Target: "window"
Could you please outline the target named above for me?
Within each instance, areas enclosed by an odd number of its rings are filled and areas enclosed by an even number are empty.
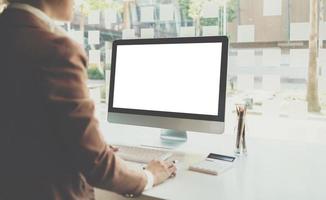
[[[248,109],[248,134],[255,137],[297,140],[308,142],[326,143],[326,39],[326,0],[310,1],[306,0],[199,0],[80,0],[76,2],[74,20],[70,23],[62,25],[74,39],[78,41],[85,49],[89,57],[89,85],[92,95],[97,102],[99,114],[103,120],[107,111],[105,107],[106,102],[105,95],[107,90],[105,81],[110,72],[111,52],[112,41],[117,39],[140,38],[178,37],[221,35],[227,35],[230,39],[228,74],[226,122],[230,132],[235,124],[235,104],[240,103],[246,104]],[[316,42],[310,39],[311,29],[316,31],[317,35]],[[315,18],[310,19],[310,12],[315,12]]]
[[[315,73],[311,78],[319,83],[318,90],[308,84],[309,76],[309,39],[311,22],[309,18],[311,10],[309,0],[292,1],[288,0],[225,0],[146,0],[118,1],[86,0],[79,3],[76,7],[75,19],[69,26],[71,32],[84,46],[89,55],[90,79],[104,78],[105,72],[110,70],[111,48],[112,41],[116,39],[174,37],[228,35],[230,39],[230,48],[229,57],[226,119],[228,126],[234,126],[235,114],[235,104],[240,103],[246,104],[248,109],[248,120],[249,135],[256,137],[322,142],[321,138],[325,138],[326,128],[326,118],[325,114],[326,104],[326,54],[325,45],[326,25],[324,21],[325,13],[323,9],[315,20],[319,35],[317,39],[316,54],[312,56],[318,61],[315,67]],[[314,112],[308,112],[307,91],[318,94],[318,96],[308,108]],[[318,7],[323,8],[324,1],[320,1]],[[106,109],[102,109],[102,114],[106,113]]]

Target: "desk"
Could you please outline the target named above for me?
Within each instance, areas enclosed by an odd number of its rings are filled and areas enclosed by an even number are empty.
[[[181,165],[176,177],[146,192],[139,198],[144,200],[151,199],[204,200],[208,199],[237,200],[308,200],[326,200],[326,145],[295,143],[273,140],[268,140],[248,138],[248,156],[239,158],[232,169],[223,173],[218,176],[212,176],[186,170],[185,167],[192,162],[195,154],[202,158],[210,152],[233,155],[235,136],[230,134],[217,135],[205,134],[198,134],[190,133],[187,142],[176,149],[178,156],[182,156]],[[118,143],[134,145],[140,144],[159,145],[159,129],[154,129],[150,128],[110,124],[104,123],[101,128],[108,143]],[[107,191],[97,190],[96,194],[99,200],[106,199],[126,199]]]

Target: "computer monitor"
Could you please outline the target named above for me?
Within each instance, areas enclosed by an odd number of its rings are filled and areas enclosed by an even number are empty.
[[[162,128],[162,132],[161,137],[165,139],[172,139],[182,141],[186,140],[186,131],[191,131],[220,134],[224,132],[225,106],[228,49],[228,38],[224,36],[208,37],[167,38],[153,39],[117,40],[113,42],[109,98],[108,113],[108,121],[114,123]]]

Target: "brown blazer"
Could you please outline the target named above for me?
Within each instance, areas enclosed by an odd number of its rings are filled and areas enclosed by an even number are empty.
[[[16,199],[23,200],[48,200],[93,199],[93,186],[124,194],[131,193],[140,195],[146,183],[146,176],[142,173],[128,169],[124,163],[105,143],[98,128],[98,123],[94,116],[94,105],[89,96],[86,85],[87,77],[85,72],[87,61],[86,54],[80,46],[65,36],[49,31],[49,26],[31,13],[21,10],[7,9],[0,16],[0,200],[7,200]]]

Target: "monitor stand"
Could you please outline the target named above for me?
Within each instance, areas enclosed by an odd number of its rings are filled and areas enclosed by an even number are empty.
[[[168,129],[162,129],[161,132],[160,136],[161,140],[161,144],[166,147],[171,148],[177,147],[178,146],[186,142],[187,140],[187,135],[186,131],[180,131]]]

